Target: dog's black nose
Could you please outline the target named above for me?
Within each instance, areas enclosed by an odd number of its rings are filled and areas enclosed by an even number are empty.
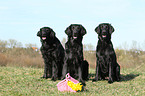
[[[102,33],[105,34],[108,32],[106,30],[102,30]]]

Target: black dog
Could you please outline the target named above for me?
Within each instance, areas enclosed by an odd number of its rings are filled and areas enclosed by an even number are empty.
[[[96,75],[94,80],[92,81],[100,80],[98,79],[102,80],[103,78],[103,80],[107,77],[109,77],[108,83],[113,83],[113,81],[119,81],[120,79],[120,67],[118,63],[117,64],[116,56],[111,40],[111,35],[114,31],[114,28],[110,25],[112,24],[105,23],[100,24],[98,27],[96,27],[95,31],[97,32],[99,40],[98,43],[96,50],[97,63],[96,68]]]
[[[60,79],[62,75],[63,60],[64,58],[64,49],[61,44],[57,37],[56,38],[55,33],[51,28],[47,27],[42,27],[44,28],[41,28],[39,32],[38,31],[37,36],[39,36],[41,40],[42,45],[40,51],[41,49],[41,53],[42,53],[45,65],[44,74],[42,78],[53,78],[51,79],[55,81],[57,77]]]
[[[65,56],[64,60],[63,73],[62,79],[64,78],[67,72],[70,73],[71,76],[75,78],[79,78],[79,82],[80,80],[83,84],[84,82],[84,80],[87,79],[88,75],[88,62],[86,61],[84,61],[83,56],[83,48],[82,41],[83,37],[86,33],[86,32],[85,28],[81,25],[77,24],[71,24],[65,31],[65,32],[68,36],[68,40],[65,45]]]

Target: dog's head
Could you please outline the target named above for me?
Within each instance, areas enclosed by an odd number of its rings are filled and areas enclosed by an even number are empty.
[[[101,23],[103,24],[99,24],[99,26],[95,28],[95,30],[101,39],[106,40],[107,39],[111,39],[111,35],[114,31],[114,29],[112,25],[108,23]]]
[[[55,37],[55,33],[51,28],[47,27],[44,27],[39,30],[41,31],[38,31],[37,36],[41,38],[41,40],[46,41],[47,40],[51,40]]]
[[[78,24],[72,24],[68,27],[67,28],[65,31],[65,32],[68,36],[70,39],[72,36],[72,39],[76,39],[81,38],[86,34],[86,30],[85,29],[82,25]]]

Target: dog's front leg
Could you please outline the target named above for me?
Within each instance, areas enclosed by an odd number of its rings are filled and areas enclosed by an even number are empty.
[[[108,83],[111,83],[109,84],[113,83],[113,66],[111,60],[110,59],[112,58],[109,58],[109,78]]]
[[[42,78],[46,78],[47,80],[48,76],[47,78],[48,72],[48,64],[45,63],[44,69],[44,73],[42,77]]]
[[[116,80],[119,81],[120,81],[120,67],[118,63],[117,62],[116,72],[115,76],[116,74]]]
[[[85,84],[85,82],[82,78],[82,71],[81,66],[78,66],[78,68],[79,80],[84,86]]]
[[[67,60],[65,56],[64,61],[64,62],[62,70],[62,75],[61,79],[62,81],[65,77],[67,73],[68,67]]]
[[[102,63],[104,63],[104,60],[102,56],[98,57],[97,56],[96,65],[97,63],[96,68],[96,74],[94,79],[92,80],[95,81],[101,80],[105,77],[102,77],[101,66]]]
[[[99,79],[99,60],[97,60],[96,63],[97,64],[96,69],[96,73],[95,78],[91,81],[98,81]]]
[[[52,66],[48,60],[48,58],[46,56],[42,58],[44,58],[44,65],[45,63],[44,70],[44,74],[42,78],[47,78],[45,79],[50,78],[51,78],[52,74]]]
[[[55,61],[53,61],[52,64],[52,80],[55,81],[56,81],[56,79],[58,75],[58,67]]]

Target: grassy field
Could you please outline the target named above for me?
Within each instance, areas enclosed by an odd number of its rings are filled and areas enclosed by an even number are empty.
[[[93,83],[91,79],[93,78],[95,71],[96,70],[91,69],[90,72],[91,75],[90,80],[87,81],[83,92],[72,93],[70,92],[59,92],[56,86],[57,84],[60,80],[58,80],[55,82],[54,82],[49,79],[43,79],[39,78],[41,77],[43,73],[43,69],[41,68],[35,68],[15,67],[0,67],[0,96],[44,96],[88,96],[145,96],[145,73],[144,68],[145,70],[145,65],[143,65],[139,67],[134,69],[132,68],[125,69],[121,69],[121,81],[119,82],[115,82],[112,84],[108,84],[107,81],[102,81],[94,82]]]
[[[36,51],[32,48],[33,44],[29,44],[24,48],[22,47],[20,43],[15,40],[7,40],[9,41],[0,40],[0,96],[51,96],[49,95],[58,96],[110,96],[145,96],[145,64],[145,51],[144,51],[135,43],[133,43],[133,46],[128,50],[120,48],[115,49],[116,54],[117,56],[117,60],[121,67],[121,81],[119,82],[114,82],[113,84],[109,84],[105,81],[92,82],[92,78],[94,78],[95,69],[91,69],[96,67],[96,52],[93,50],[84,50],[84,58],[89,62],[90,72],[90,80],[87,81],[83,92],[72,93],[70,92],[59,92],[56,86],[59,81],[60,83],[60,80],[54,82],[49,79],[43,79],[39,78],[41,77],[43,73],[43,69],[44,65],[42,55],[41,57],[40,51]],[[90,46],[85,46],[88,47]]]

